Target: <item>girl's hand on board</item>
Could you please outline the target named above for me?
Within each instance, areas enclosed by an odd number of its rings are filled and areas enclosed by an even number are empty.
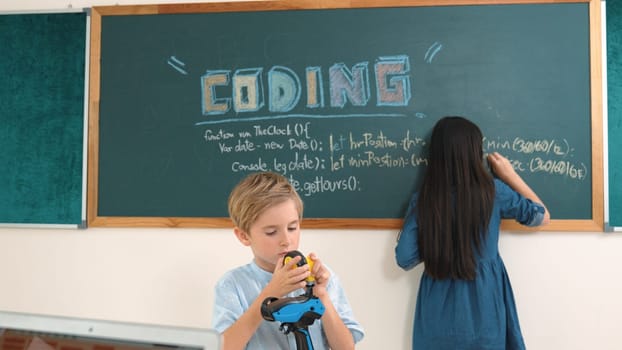
[[[489,164],[494,175],[506,183],[510,183],[514,178],[518,176],[512,165],[509,160],[497,152],[494,152],[487,155],[487,160]]]

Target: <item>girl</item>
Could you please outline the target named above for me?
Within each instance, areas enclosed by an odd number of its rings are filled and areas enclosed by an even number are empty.
[[[549,223],[549,212],[538,197],[514,170],[509,161],[496,152],[486,157],[497,179],[492,177],[483,163],[482,133],[475,124],[462,117],[444,117],[437,122],[433,129],[430,143],[429,164],[419,191],[412,196],[395,250],[397,264],[407,271],[423,261],[425,268],[421,279],[416,305],[412,344],[414,349],[428,350],[457,349],[489,350],[525,349],[511,286],[502,260],[498,252],[499,227],[502,218],[511,218],[526,226],[537,226]]]

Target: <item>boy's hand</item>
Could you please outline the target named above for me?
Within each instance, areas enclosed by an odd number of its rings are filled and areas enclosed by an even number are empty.
[[[270,294],[276,297],[282,297],[293,291],[306,287],[305,279],[310,275],[308,264],[298,267],[295,265],[301,260],[301,256],[296,256],[284,264],[284,257],[280,257],[277,263],[271,280],[266,288],[266,289],[270,288],[271,293]]]
[[[327,296],[327,292],[326,288],[329,282],[330,278],[330,273],[328,269],[323,266],[322,262],[315,253],[310,253],[309,257],[313,262],[313,268],[311,274],[315,279],[315,285],[313,288],[313,294],[317,297],[321,299],[325,296]]]

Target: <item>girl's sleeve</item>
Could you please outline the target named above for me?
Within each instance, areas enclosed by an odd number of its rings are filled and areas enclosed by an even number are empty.
[[[524,197],[512,189],[506,184],[499,180],[495,180],[497,197],[500,202],[501,218],[514,219],[522,225],[533,227],[540,225],[544,219],[545,209],[542,205]]]
[[[405,270],[411,269],[421,262],[417,240],[418,231],[417,216],[415,210],[417,199],[417,195],[413,194],[409,203],[402,228],[398,236],[397,243],[395,250],[396,264]]]

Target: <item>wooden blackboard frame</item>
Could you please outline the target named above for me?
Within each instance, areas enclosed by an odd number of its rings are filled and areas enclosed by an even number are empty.
[[[603,198],[603,173],[602,74],[602,66],[600,0],[438,0],[398,0],[378,2],[374,1],[303,1],[265,1],[249,2],[177,4],[93,7],[91,20],[90,61],[88,171],[88,186],[87,213],[89,226],[106,227],[199,227],[220,228],[232,226],[228,218],[145,217],[107,217],[98,215],[98,178],[100,82],[101,37],[102,31],[101,24],[103,16],[171,14],[219,12],[234,12],[280,10],[298,10],[355,8],[484,5],[495,4],[535,4],[566,3],[589,3],[590,43],[590,68],[591,130],[592,146],[591,150],[592,178],[592,218],[587,220],[552,220],[551,224],[538,230],[555,231],[602,231],[604,219]],[[381,229],[401,227],[402,219],[306,218],[303,222],[304,228],[350,228]],[[506,219],[501,227],[505,230],[526,230],[519,225]]]

